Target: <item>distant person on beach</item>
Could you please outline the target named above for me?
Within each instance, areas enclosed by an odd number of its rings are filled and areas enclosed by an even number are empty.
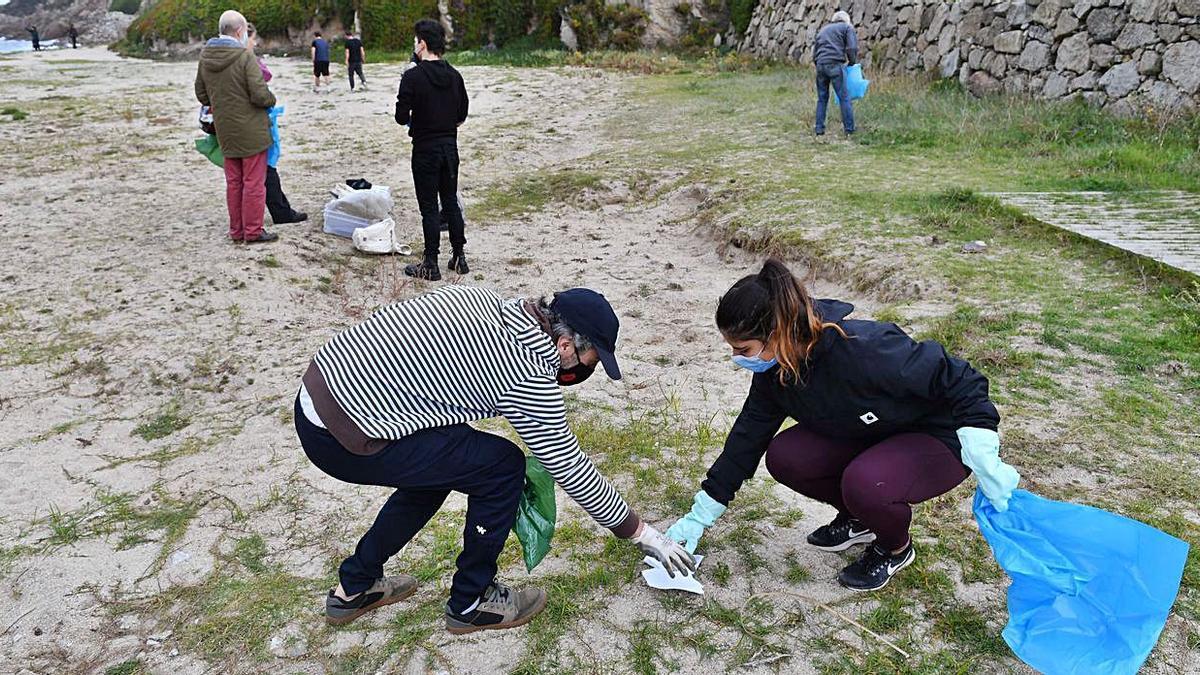
[[[235,242],[253,243],[275,241],[278,236],[263,229],[267,156],[272,143],[268,111],[276,102],[253,55],[248,50],[248,25],[244,15],[229,9],[219,19],[219,37],[210,39],[201,51],[195,86],[196,96],[200,103],[211,107],[217,137],[224,156],[227,204],[229,213],[229,236]]]
[[[79,34],[73,22],[69,27],[68,32],[68,36],[71,42],[72,49],[78,49],[78,38]]]
[[[40,40],[40,35],[36,26],[30,26],[25,29],[31,34],[32,47],[34,51],[41,51]]]
[[[282,107],[275,111],[269,111],[273,144],[268,151],[265,187],[266,191],[266,206],[275,225],[301,222],[307,220],[307,213],[294,211],[282,189],[281,182],[276,168],[280,152],[276,113],[282,114]],[[247,48],[251,54],[255,53],[257,34],[254,24],[248,24],[247,29],[248,35]],[[273,75],[262,58],[256,56],[256,60],[265,82],[271,82]]]
[[[395,113],[396,123],[409,126],[408,133],[413,141],[411,165],[424,236],[424,258],[422,263],[407,265],[405,275],[430,280],[439,280],[441,276],[438,266],[440,242],[441,209],[447,216],[452,253],[448,268],[459,274],[466,274],[469,270],[465,256],[465,224],[457,196],[459,160],[456,129],[467,119],[468,99],[463,80],[458,71],[440,58],[445,49],[445,33],[441,23],[425,18],[415,24],[414,50],[418,63],[403,74],[399,85]]]
[[[351,92],[355,91],[355,74],[357,74],[361,84],[360,89],[365,91],[367,82],[363,73],[363,65],[365,61],[365,49],[360,38],[354,35],[351,29],[346,29],[345,36],[345,61],[349,78]]]
[[[325,78],[324,85],[329,86],[330,46],[329,42],[324,39],[321,32],[318,31],[314,33],[314,39],[311,45],[311,55],[313,63],[314,84],[313,91],[316,92],[321,84],[321,77]]]
[[[855,131],[852,105],[842,68],[846,64],[852,65],[857,63],[858,40],[848,12],[838,10],[832,17],[832,22],[821,29],[814,40],[813,59],[815,65],[817,98],[815,125],[815,135],[824,135],[830,85],[836,93],[845,133],[851,136]]]

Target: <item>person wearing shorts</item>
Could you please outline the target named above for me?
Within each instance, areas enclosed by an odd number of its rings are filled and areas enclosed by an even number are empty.
[[[321,32],[318,31],[314,33],[314,39],[311,45],[311,55],[313,63],[314,91],[317,91],[321,84],[321,77],[325,78],[324,84],[328,87],[330,72],[330,43],[324,39]]]

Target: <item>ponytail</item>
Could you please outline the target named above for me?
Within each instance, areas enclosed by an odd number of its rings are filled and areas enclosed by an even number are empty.
[[[813,349],[820,339],[823,329],[832,328],[846,338],[844,331],[837,324],[823,322],[814,310],[812,300],[802,282],[778,258],[768,258],[758,274],[743,277],[719,300],[715,321],[723,335],[734,340],[756,340],[772,344],[780,367],[780,382],[799,381]]]

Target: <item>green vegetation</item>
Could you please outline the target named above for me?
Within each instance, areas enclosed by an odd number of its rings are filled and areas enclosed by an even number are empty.
[[[157,412],[154,417],[138,425],[131,431],[129,435],[138,436],[148,441],[165,437],[188,426],[191,422],[190,418],[182,412],[182,402],[178,399],[172,399]]]
[[[22,121],[28,117],[28,113],[16,107],[6,107],[0,111],[0,115],[8,116],[10,121]]]
[[[450,7],[455,27],[454,46],[460,48],[557,44],[560,10],[568,19],[578,35],[582,49],[635,49],[645,29],[646,17],[642,10],[623,4],[613,5],[597,0],[566,2],[559,0],[459,0]],[[412,27],[418,19],[439,17],[438,5],[434,0],[249,0],[238,7],[263,36],[285,36],[290,29],[305,29],[313,23],[352,25],[357,8],[364,41],[368,49],[384,49],[407,55],[411,49]],[[214,35],[221,12],[228,6],[214,0],[159,0],[132,24],[122,48],[131,53],[145,52],[156,39],[177,44]]]
[[[111,0],[109,7],[109,12],[119,12],[135,16],[140,9],[141,4],[141,0]]]

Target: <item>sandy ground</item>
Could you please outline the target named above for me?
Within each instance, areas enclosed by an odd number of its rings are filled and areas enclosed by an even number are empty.
[[[0,272],[0,338],[0,547],[31,546],[3,572],[0,593],[0,672],[91,672],[136,657],[153,673],[254,672],[264,667],[233,653],[214,663],[188,651],[146,612],[116,616],[114,605],[203,582],[234,537],[256,532],[266,540],[268,557],[299,576],[325,581],[384,499],[384,490],[347,488],[308,465],[287,418],[299,377],[312,353],[332,334],[380,305],[429,287],[405,281],[399,269],[409,260],[356,257],[348,241],[320,233],[320,211],[330,186],[359,175],[393,188],[396,221],[415,245],[420,235],[408,164],[409,141],[391,118],[400,65],[367,65],[370,91],[351,95],[340,78],[329,93],[312,93],[304,62],[270,60],[284,116],[282,182],[294,206],[315,216],[306,224],[277,226],[282,241],[261,247],[235,246],[226,240],[223,183],[219,171],[195,152],[194,64],[129,61],[95,49],[0,59],[0,101],[31,113],[26,121],[0,123],[0,142],[9,166],[0,185],[0,231],[9,243]],[[581,284],[608,295],[623,320],[619,350],[628,379],[618,384],[597,376],[576,393],[582,401],[635,412],[677,405],[683,418],[727,424],[743,398],[749,378],[730,364],[710,318],[719,294],[757,261],[698,232],[688,217],[704,197],[703,187],[685,189],[646,206],[618,184],[595,210],[558,206],[514,222],[468,223],[470,278],[447,280],[487,285],[509,296],[538,295]],[[623,106],[622,76],[598,71],[465,68],[473,112],[462,130],[462,192],[469,207],[483,189],[533,169],[566,166],[592,152],[605,125]],[[98,495],[132,493],[136,509],[181,499],[197,505],[196,516],[165,553],[159,540],[123,542],[119,531],[40,551],[53,535],[46,516],[89,509],[84,522],[107,515]],[[662,618],[664,610],[640,584],[632,584],[559,646],[598,665],[624,659],[624,628],[638,618]],[[491,672],[510,668],[524,648],[522,630],[460,639],[436,634],[437,660],[422,650],[389,664],[393,669]],[[334,671],[341,656],[388,641],[385,619],[364,630],[311,636],[309,624],[319,625],[323,588],[313,587],[307,620],[287,628],[307,640],[296,652],[278,651],[276,668],[298,673]],[[804,502],[802,522],[775,535],[761,553],[776,570],[793,548],[817,579],[831,579],[842,561],[803,551],[803,534],[829,517],[828,509]],[[132,430],[172,404],[192,422],[164,439],[145,441]],[[713,589],[713,597],[735,607],[750,593],[786,588],[776,572]],[[872,301],[822,281],[815,293],[854,301],[869,317]],[[783,670],[809,672],[804,644]],[[704,667],[698,656],[683,649],[675,656],[683,669]],[[960,592],[995,600],[1002,588],[980,586]],[[830,582],[812,585],[826,601],[844,594]],[[563,571],[569,563],[551,558],[533,577]],[[582,520],[581,511],[560,494],[566,518]],[[634,495],[635,505],[653,506],[654,495]],[[420,597],[436,601],[436,587]]]

